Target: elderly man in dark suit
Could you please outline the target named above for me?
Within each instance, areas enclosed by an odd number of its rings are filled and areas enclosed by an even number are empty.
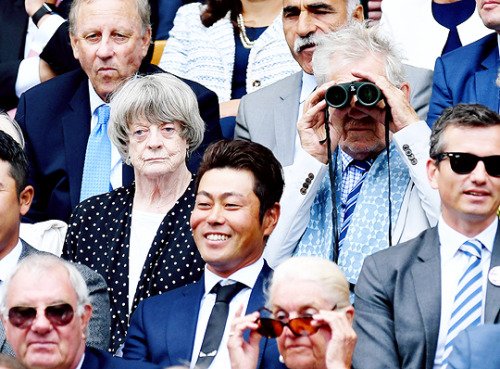
[[[30,90],[21,96],[16,117],[24,132],[30,168],[29,183],[35,187],[35,199],[26,220],[37,221],[55,218],[67,221],[74,207],[82,200],[131,182],[133,175],[132,168],[122,164],[117,150],[109,141],[106,132],[110,95],[120,86],[123,81],[137,73],[157,73],[163,70],[142,61],[147,53],[151,37],[150,10],[147,0],[75,0],[70,11],[70,34],[74,55],[84,69],[70,72],[55,78]],[[222,136],[218,119],[218,102],[215,94],[197,83],[185,81],[193,90],[197,96],[200,112],[207,126],[203,143],[192,155],[188,166],[192,171],[196,171],[203,152],[208,144]],[[104,167],[96,168],[101,162]]]
[[[133,313],[124,348],[124,357],[148,361],[165,366],[191,364],[197,368],[227,369],[231,368],[227,346],[231,321],[238,310],[244,308],[248,314],[265,305],[265,291],[271,270],[262,257],[266,239],[272,232],[278,220],[280,209],[279,202],[284,186],[280,165],[271,152],[260,144],[238,140],[230,141],[225,140],[212,145],[206,152],[198,174],[196,203],[191,216],[191,223],[194,239],[202,257],[207,264],[202,278],[199,282],[144,300]],[[284,368],[278,361],[279,355],[275,339],[261,338],[258,368]]]
[[[483,323],[498,323],[500,308],[500,233],[497,213],[500,203],[500,115],[479,104],[460,104],[445,110],[434,126],[431,137],[430,158],[427,163],[427,173],[432,187],[439,190],[442,214],[436,227],[426,230],[414,239],[367,257],[364,264],[355,289],[356,312],[354,326],[358,339],[353,358],[353,368],[445,368],[456,336],[467,327]]]
[[[123,359],[114,357],[106,352],[86,346],[87,326],[92,315],[92,309],[85,281],[74,265],[51,254],[32,255],[22,260],[16,267],[4,283],[0,295],[1,302],[0,308],[7,338],[13,349],[18,360],[29,369],[96,369],[157,369],[154,365],[138,362],[129,362]]]
[[[6,280],[19,261],[33,254],[46,254],[32,247],[19,238],[20,217],[28,211],[33,197],[33,186],[26,185],[27,167],[26,157],[21,148],[13,138],[0,130],[0,271],[0,281]],[[92,302],[95,308],[93,317],[89,324],[89,334],[87,340],[88,346],[104,349],[108,348],[110,337],[109,328],[110,324],[109,301],[106,283],[101,275],[82,265],[75,266],[83,276],[87,284]],[[0,352],[12,355],[14,354],[10,346],[6,341],[4,326],[0,321]]]

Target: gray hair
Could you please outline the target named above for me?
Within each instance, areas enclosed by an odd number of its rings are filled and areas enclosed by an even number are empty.
[[[367,27],[366,23],[350,22],[348,26],[335,32],[331,32],[322,37],[321,41],[313,55],[313,71],[319,85],[329,81],[331,73],[337,68],[342,67],[352,62],[360,60],[370,55],[380,59],[385,63],[386,69],[386,77],[393,85],[399,88],[406,80],[406,75],[400,52],[394,45],[389,38],[385,36],[378,26]],[[341,64],[332,65],[331,61],[332,57],[339,55],[343,58]]]
[[[124,161],[128,162],[129,127],[140,119],[144,119],[150,123],[159,124],[178,121],[182,127],[181,135],[189,144],[189,155],[202,143],[206,126],[200,115],[196,96],[190,87],[178,78],[168,73],[158,73],[150,75],[132,77],[111,97],[111,111],[108,132],[110,139],[118,149]]]
[[[151,8],[148,0],[131,0],[135,3],[138,17],[140,22],[141,32],[142,37],[151,27],[150,16],[151,18]],[[73,0],[70,8],[69,17],[69,28],[71,33],[75,38],[77,35],[76,31],[77,25],[77,19],[78,15],[79,7],[82,3],[90,3],[98,0]]]
[[[282,283],[292,283],[302,281],[310,281],[315,283],[322,288],[323,293],[322,297],[331,303],[332,307],[336,305],[339,310],[350,306],[350,298],[349,285],[341,269],[332,261],[316,257],[303,256],[305,257],[293,257],[286,260],[275,269],[268,291],[268,301],[267,305],[271,306],[276,287]]]
[[[80,317],[84,312],[85,306],[91,306],[90,301],[88,288],[84,279],[81,274],[74,265],[52,254],[33,254],[19,261],[15,268],[8,278],[4,280],[0,289],[0,299],[1,303],[0,308],[0,312],[6,320],[8,319],[7,298],[8,292],[13,279],[17,274],[27,271],[41,275],[45,272],[52,270],[58,266],[64,267],[67,270],[69,279],[74,289],[77,296],[77,313]]]
[[[25,142],[22,130],[17,122],[6,113],[4,112],[0,112],[0,130],[1,130],[8,134],[20,145],[23,150],[25,146]]]
[[[470,104],[460,103],[454,106],[444,109],[438,120],[434,123],[432,132],[430,138],[430,157],[436,159],[439,154],[443,153],[445,143],[443,139],[443,134],[447,127],[451,126],[460,127],[488,127],[498,125],[500,124],[500,115],[496,112],[480,104]]]

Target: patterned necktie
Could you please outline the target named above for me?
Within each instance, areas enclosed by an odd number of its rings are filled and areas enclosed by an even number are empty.
[[[81,187],[80,202],[92,196],[105,193],[110,190],[111,158],[111,144],[107,132],[108,123],[110,112],[110,106],[103,104],[97,108],[98,122],[90,134],[87,145]]]
[[[362,175],[358,182],[355,186],[350,192],[347,198],[345,211],[344,214],[344,218],[341,229],[339,237],[339,251],[342,247],[342,244],[347,234],[348,228],[353,215],[356,204],[357,199],[359,195],[362,185],[367,173],[371,166],[371,163],[368,161],[362,161],[354,160],[350,165],[355,167],[362,171]]]
[[[233,297],[246,286],[238,282],[230,285],[222,286],[219,283],[210,291],[217,294],[216,301],[209,318],[199,356],[195,367],[198,369],[204,369],[208,368],[217,354],[222,338],[224,332],[229,311],[229,304]]]
[[[445,368],[450,353],[451,353],[454,339],[461,331],[470,326],[478,325],[481,321],[482,301],[483,294],[482,287],[482,269],[480,263],[481,259],[482,243],[476,239],[472,239],[467,241],[460,247],[460,251],[464,253],[469,258],[467,269],[458,282],[457,291],[453,305],[453,309],[446,338],[442,364],[442,368]]]

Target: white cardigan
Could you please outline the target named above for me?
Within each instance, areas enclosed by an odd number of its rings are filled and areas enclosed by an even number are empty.
[[[437,22],[432,15],[432,0],[383,0],[381,4],[382,10],[381,27],[390,34],[401,49],[406,59],[405,63],[414,66],[434,70],[435,61],[441,54],[448,36],[449,30]],[[458,33],[463,46],[473,42],[492,32],[484,26],[476,8],[472,16],[457,27]]]
[[[233,26],[229,18],[229,13],[224,18],[207,28],[201,24],[200,16],[204,5],[193,3],[180,7],[174,20],[174,24],[159,64],[161,68],[178,76],[198,82],[215,92],[218,96],[220,102],[231,100],[231,88],[235,55],[235,46]],[[281,13],[255,42],[250,52],[247,69],[246,86],[247,94],[260,88],[269,85],[300,70],[298,63],[294,60],[284,37]]]

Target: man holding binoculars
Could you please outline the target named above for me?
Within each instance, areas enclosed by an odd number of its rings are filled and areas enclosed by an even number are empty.
[[[274,264],[291,255],[312,255],[337,260],[353,289],[365,257],[392,244],[410,239],[438,222],[440,201],[437,192],[430,187],[426,174],[426,163],[429,156],[429,130],[425,122],[420,120],[409,102],[410,89],[405,79],[404,67],[390,42],[382,38],[376,27],[368,29],[358,24],[352,24],[348,28],[329,34],[317,48],[313,57],[313,69],[319,86],[305,102],[303,114],[297,125],[303,150],[297,153],[294,163],[285,169],[285,191],[281,201],[282,215],[277,227],[269,239],[265,255]],[[329,129],[332,157],[332,180],[328,172],[328,153],[325,125],[325,111],[329,116]],[[386,150],[385,122],[389,129],[389,157]],[[332,202],[332,187],[335,191]]]

